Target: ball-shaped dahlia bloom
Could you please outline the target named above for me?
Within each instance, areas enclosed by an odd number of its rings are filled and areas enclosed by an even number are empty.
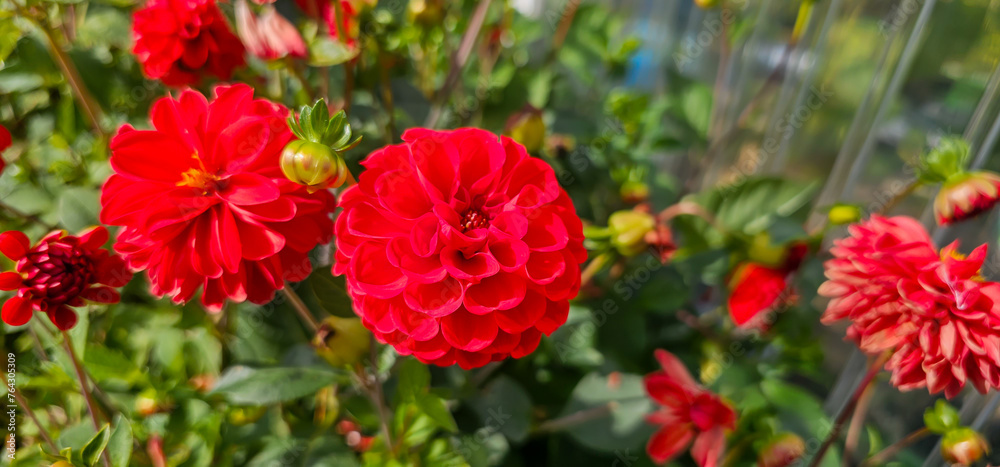
[[[892,383],[901,390],[927,387],[930,393],[944,392],[947,397],[953,397],[969,382],[981,392],[1000,387],[1000,284],[983,280],[979,272],[986,255],[986,245],[978,247],[967,259],[958,254],[954,243],[937,253],[926,230],[916,220],[906,217],[885,218],[874,216],[870,220],[850,228],[851,236],[837,242],[831,250],[834,258],[825,264],[828,281],[821,285],[819,293],[832,299],[822,319],[827,324],[844,319],[851,320],[847,335],[863,350],[871,354],[894,350],[885,367],[892,372]]]
[[[244,48],[238,37],[234,35],[214,0],[149,0],[143,8],[134,13],[133,24],[134,47],[133,51],[147,76],[170,86],[184,86],[198,83],[205,72],[223,80],[229,80],[234,69],[244,65]]]
[[[72,328],[78,320],[76,313],[70,308],[84,305],[86,301],[109,304],[120,301],[120,294],[113,288],[124,286],[132,277],[121,258],[102,248],[109,238],[107,230],[103,227],[94,227],[74,236],[60,230],[49,233],[33,246],[26,235],[18,231],[10,231],[0,234],[0,252],[16,263],[16,271],[0,272],[0,290],[16,291],[15,295],[5,302],[2,309],[2,320],[10,326],[25,325],[31,318],[34,310],[44,312],[58,329],[65,330]]]
[[[287,180],[278,166],[279,155],[292,136],[286,122],[287,108],[263,99],[254,99],[252,87],[241,85],[217,87],[211,102],[194,90],[183,90],[177,98],[165,97],[154,103],[151,112],[152,130],[137,130],[125,124],[111,141],[111,165],[115,172],[103,186],[101,222],[122,226],[115,247],[134,270],[147,270],[154,295],[170,295],[176,303],[187,301],[203,286],[202,303],[211,311],[220,310],[226,298],[239,303],[247,299],[258,304],[267,303],[286,281],[301,281],[312,271],[307,253],[316,246],[330,241],[333,228],[331,217],[336,201],[328,191],[309,192],[307,188]]]
[[[645,376],[644,383],[648,395],[660,406],[657,411],[647,416],[647,421],[661,427],[647,443],[647,453],[655,463],[664,464],[678,456],[689,447],[693,458],[700,467],[713,467],[718,465],[724,451],[726,431],[735,429],[737,416],[732,407],[718,396],[696,382],[679,359],[667,351],[657,349],[654,354],[661,366],[660,370]]]
[[[581,223],[567,194],[559,186],[552,168],[510,139],[477,129],[442,131],[412,129],[403,134],[404,143],[386,147],[369,155],[358,184],[345,191],[340,200],[344,209],[336,221],[337,249],[333,274],[345,274],[356,312],[378,339],[394,346],[403,355],[411,354],[423,362],[446,366],[456,363],[467,369],[511,356],[519,358],[535,350],[542,334],[550,334],[567,320],[569,301],[580,290],[580,263],[586,260]]]

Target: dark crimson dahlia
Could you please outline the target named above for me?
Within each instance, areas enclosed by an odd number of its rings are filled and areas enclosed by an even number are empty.
[[[386,147],[367,156],[359,184],[345,191],[341,199],[344,210],[336,221],[337,252],[334,274],[345,274],[357,313],[372,333],[404,355],[412,354],[422,362],[471,368],[511,356],[518,359],[536,349],[542,334],[550,334],[566,322],[570,301],[580,289],[580,263],[586,260],[581,223],[567,194],[559,186],[552,168],[509,138],[476,129],[445,131],[412,129],[403,134],[404,143]]]
[[[102,248],[109,238],[105,227],[94,227],[74,236],[60,230],[48,234],[32,247],[25,233],[10,231],[0,234],[0,252],[16,262],[16,272],[0,272],[0,290],[16,290],[15,296],[7,300],[2,309],[2,320],[13,327],[26,324],[30,319],[34,310],[44,312],[58,328],[64,330],[72,328],[77,323],[77,315],[70,307],[82,306],[86,300],[101,303],[117,303],[121,296],[112,288],[124,286],[132,277],[121,258]]]

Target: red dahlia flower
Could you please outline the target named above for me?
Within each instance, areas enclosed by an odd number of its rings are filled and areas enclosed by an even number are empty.
[[[157,79],[170,86],[183,86],[197,83],[205,71],[222,80],[228,80],[234,69],[244,65],[244,48],[239,39],[232,33],[215,0],[149,0],[144,7],[134,13],[133,32],[135,43],[133,51],[142,65],[144,71],[150,78]]]
[[[955,175],[943,184],[935,199],[934,208],[939,225],[945,225],[973,217],[990,209],[1000,201],[1000,175],[983,171]]]
[[[44,312],[59,329],[66,330],[71,328],[77,323],[77,315],[70,307],[82,306],[86,300],[101,303],[117,303],[120,299],[119,293],[112,288],[124,286],[132,276],[119,256],[110,253],[101,247],[108,241],[108,231],[103,227],[94,227],[75,236],[69,235],[62,231],[53,231],[32,247],[26,235],[18,231],[10,231],[0,234],[0,251],[16,263],[16,272],[0,272],[0,290],[17,290],[15,296],[8,299],[2,309],[2,320],[12,326],[24,325],[31,319],[33,310]]]
[[[389,146],[369,155],[358,184],[345,191],[341,199],[344,209],[336,223],[337,250],[334,274],[345,274],[357,313],[372,333],[404,355],[412,354],[423,362],[445,366],[457,363],[467,369],[512,356],[517,359],[535,350],[542,334],[550,334],[567,320],[569,301],[580,290],[580,263],[586,259],[581,223],[567,194],[559,186],[552,168],[510,139],[477,129],[442,131],[411,129],[403,134],[404,144]]]
[[[821,295],[832,298],[822,320],[827,324],[844,319],[852,320],[847,336],[856,341],[861,349],[872,354],[895,349],[885,368],[892,371],[892,383],[903,391],[927,386],[930,393],[944,392],[950,398],[957,394],[968,381],[981,392],[1000,387],[1000,284],[984,281],[979,272],[986,255],[985,245],[979,247],[966,259],[956,253],[957,242],[936,253],[926,231],[916,220],[906,217],[885,218],[874,215],[869,221],[850,227],[851,236],[837,241],[831,251],[835,258],[825,264],[827,280],[818,290]]]
[[[287,180],[279,170],[278,159],[283,147],[293,138],[285,120],[288,109],[263,99],[253,99],[253,89],[243,84],[217,87],[211,102],[196,91],[184,90],[178,98],[164,97],[154,103],[151,113],[152,130],[137,130],[125,124],[111,142],[111,165],[115,172],[103,186],[101,220],[109,225],[122,225],[115,247],[134,270],[147,270],[154,295],[170,294],[176,303],[188,300],[203,285],[202,303],[212,311],[218,311],[226,299],[266,304],[287,281],[300,281],[312,271],[307,253],[318,244],[329,242],[333,227],[330,217],[336,201],[328,191],[308,192],[307,188]]]
[[[675,355],[663,350],[656,350],[655,356],[663,369],[647,375],[644,380],[647,393],[661,407],[647,418],[648,422],[662,426],[647,443],[647,453],[654,462],[664,464],[677,456],[691,444],[691,455],[700,467],[716,467],[725,448],[725,432],[735,428],[736,414],[732,407],[718,396],[696,383],[681,361]]]

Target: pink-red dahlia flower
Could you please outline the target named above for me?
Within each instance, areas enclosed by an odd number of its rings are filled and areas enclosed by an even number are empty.
[[[64,330],[72,328],[78,320],[77,315],[70,307],[82,306],[86,300],[101,303],[117,303],[121,296],[113,288],[124,286],[132,277],[121,258],[102,248],[108,239],[108,231],[103,227],[95,227],[82,232],[77,236],[69,235],[60,230],[48,234],[32,247],[26,235],[18,231],[8,231],[0,234],[0,251],[7,257],[16,262],[16,271],[0,272],[0,290],[16,291],[15,295],[5,302],[2,309],[2,320],[13,327],[28,323],[34,310],[44,312],[58,328]]]
[[[233,70],[245,64],[243,44],[231,31],[215,0],[149,0],[142,9],[135,12],[133,23],[133,34],[135,41],[133,51],[147,76],[170,86],[184,86],[198,83],[204,74],[211,74],[222,80],[227,80],[231,77]]]
[[[647,453],[654,462],[661,464],[666,463],[691,446],[691,455],[700,467],[716,467],[725,449],[725,431],[735,429],[736,414],[732,407],[718,396],[696,383],[681,361],[674,355],[664,350],[656,350],[655,356],[663,369],[645,376],[644,381],[647,393],[660,406],[656,412],[647,416],[648,422],[662,426],[647,443]]]
[[[831,251],[834,257],[825,264],[828,281],[821,285],[818,293],[832,299],[822,319],[827,324],[844,319],[851,320],[847,335],[863,350],[872,354],[895,350],[885,367],[892,372],[892,383],[902,391],[926,386],[931,394],[944,391],[947,397],[953,397],[969,382],[981,392],[1000,387],[1000,284],[984,281],[979,272],[986,255],[986,245],[980,246],[966,259],[956,253],[957,242],[945,248],[938,255],[928,234],[916,220],[906,217],[885,218],[874,215],[870,220],[850,227],[851,236],[836,242]]]
[[[990,209],[1000,201],[1000,175],[990,172],[981,171],[956,175],[944,182],[935,199],[934,208],[939,225],[946,225],[973,217]]]
[[[286,56],[303,57],[307,56],[307,46],[295,26],[277,12],[273,6],[265,6],[263,11],[259,17],[252,12],[245,0],[237,0],[234,5],[237,27],[237,32],[249,52],[262,59],[271,60],[282,58]]]
[[[345,274],[356,312],[373,334],[405,355],[412,354],[422,362],[471,368],[511,356],[517,359],[535,350],[542,334],[549,335],[567,320],[570,299],[580,290],[580,263],[586,260],[581,223],[567,194],[559,186],[552,168],[540,159],[532,157],[515,141],[477,129],[442,131],[411,129],[403,134],[403,144],[386,147],[367,156],[359,184],[345,191],[341,199],[344,210],[336,221],[337,250],[334,274]]]
[[[277,162],[283,147],[293,138],[286,124],[287,108],[263,99],[255,99],[249,85],[218,86],[211,101],[196,91],[183,90],[177,98],[165,97],[154,103],[151,112],[152,130],[137,130],[125,124],[111,142],[111,165],[115,172],[103,186],[101,220],[106,224],[123,226],[114,247],[134,270],[147,270],[154,295],[170,295],[176,303],[187,301],[203,286],[202,303],[211,311],[219,310],[227,298],[240,303],[247,299],[257,304],[267,303],[286,281],[300,281],[312,271],[307,253],[319,244],[330,242],[333,226],[330,217],[336,201],[328,191],[309,192],[307,188],[286,180]]]

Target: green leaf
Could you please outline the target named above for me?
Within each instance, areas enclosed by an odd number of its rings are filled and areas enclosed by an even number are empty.
[[[943,399],[939,399],[932,408],[928,408],[924,414],[924,421],[927,428],[931,431],[938,434],[943,434],[952,430],[960,426],[960,418],[956,409],[955,409]]]
[[[643,420],[645,415],[652,411],[653,407],[645,392],[641,375],[631,374],[619,374],[614,382],[607,376],[595,372],[587,375],[580,381],[572,392],[570,401],[561,413],[560,418],[586,410],[597,410],[601,407],[611,407],[607,416],[598,417],[576,424],[569,429],[568,433],[580,444],[599,451],[613,452],[617,450],[637,448],[649,438],[654,428]]]
[[[416,404],[421,411],[430,418],[441,428],[453,433],[458,431],[457,425],[451,413],[447,407],[444,400],[437,396],[432,394],[422,394],[416,400]]]
[[[693,129],[703,138],[707,135],[711,114],[713,97],[712,90],[709,86],[702,84],[694,84],[689,87],[681,97],[681,108],[686,119]]]
[[[131,423],[120,414],[115,418],[114,427],[107,445],[107,451],[109,458],[112,467],[127,467],[131,456],[133,445],[133,436]]]
[[[553,79],[554,81],[554,73],[549,69],[544,69],[534,74],[528,85],[528,103],[539,109],[545,108],[551,94]]]
[[[0,14],[0,62],[3,62],[14,50],[22,34],[12,17],[10,13],[4,12]]]
[[[715,215],[717,222],[726,229],[751,235],[767,230],[780,218],[790,218],[802,222],[809,206],[818,187],[818,183],[805,183],[775,178],[764,177],[749,179],[735,186],[723,186],[708,192],[696,195],[693,199]]]
[[[57,210],[59,221],[69,232],[74,233],[95,225],[99,224],[98,210],[100,203],[97,191],[79,187],[75,187],[64,190],[59,198]]]
[[[492,432],[500,432],[508,439],[514,442],[521,442],[525,440],[529,433],[532,406],[529,394],[514,380],[506,376],[499,376],[493,380],[485,387],[482,395],[468,403],[479,416],[486,428]]]
[[[398,400],[405,402],[411,402],[416,401],[418,397],[427,392],[430,382],[431,377],[430,372],[426,365],[413,358],[406,358],[399,366],[398,372],[397,393]]]
[[[222,396],[235,405],[245,405],[262,406],[292,400],[313,394],[321,388],[333,384],[338,376],[337,372],[328,369],[284,367],[266,368],[257,369],[245,366],[236,366],[226,369],[220,377],[210,394]]]
[[[109,426],[106,423],[98,432],[83,448],[81,454],[82,460],[88,465],[92,466],[98,463],[101,455],[108,443],[110,436]]]
[[[313,292],[320,306],[328,312],[336,316],[343,317],[356,317],[353,311],[353,303],[346,290],[346,284],[344,276],[333,276],[328,269],[321,269],[313,272],[307,280],[310,288]]]
[[[348,62],[358,55],[359,50],[356,48],[351,48],[328,36],[321,36],[309,44],[309,65],[315,67],[326,67],[339,65]]]

